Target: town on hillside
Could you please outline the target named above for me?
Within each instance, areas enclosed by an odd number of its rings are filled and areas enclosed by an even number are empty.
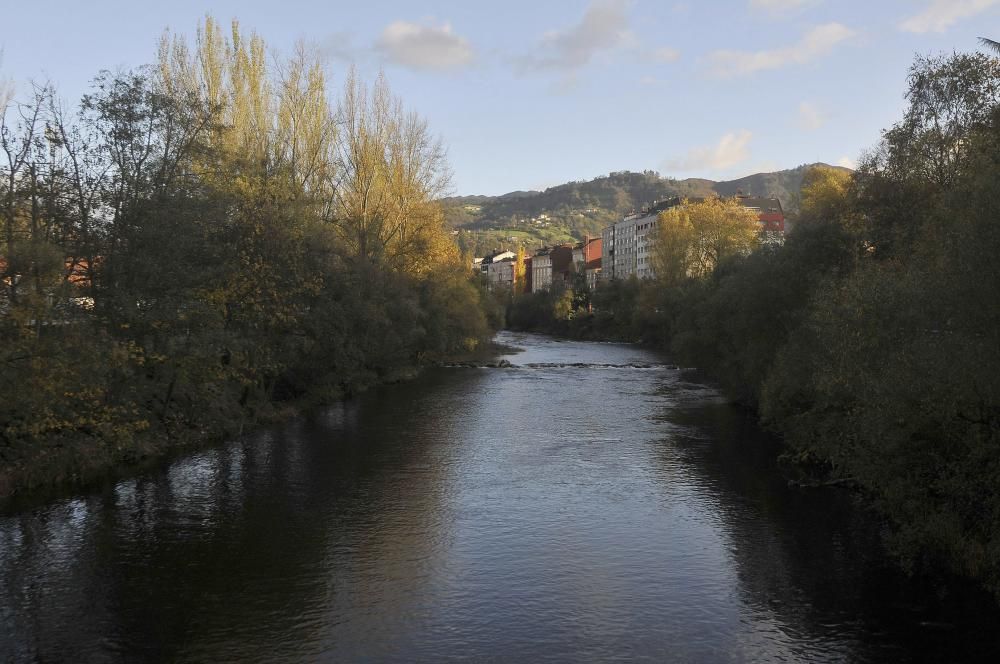
[[[523,278],[523,292],[534,293],[550,289],[553,283],[568,283],[577,275],[584,275],[588,287],[592,290],[603,282],[635,276],[639,279],[652,279],[656,277],[653,261],[653,238],[660,214],[666,210],[688,204],[703,202],[705,198],[687,198],[674,197],[661,201],[656,201],[641,210],[633,212],[603,229],[599,238],[585,237],[583,241],[543,247],[524,257],[524,275],[519,280],[517,266],[517,253],[510,250],[498,250],[483,257],[474,257],[473,268],[480,271],[490,289],[512,289]],[[786,220],[780,199],[776,197],[757,197],[738,192],[733,198],[745,208],[755,213],[760,223],[760,241],[766,244],[783,244],[786,232]]]

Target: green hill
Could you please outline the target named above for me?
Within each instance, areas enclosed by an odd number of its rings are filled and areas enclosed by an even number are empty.
[[[570,182],[540,191],[519,191],[497,196],[461,196],[442,199],[449,227],[458,230],[459,244],[466,250],[481,254],[493,249],[524,244],[531,247],[572,238],[599,235],[602,229],[628,213],[672,196],[701,197],[716,194],[727,196],[740,192],[751,195],[774,196],[780,199],[786,211],[793,212],[797,209],[799,192],[803,176],[810,164],[782,171],[754,174],[736,180],[719,182],[695,178],[680,180],[661,176],[655,172],[615,172],[587,181]]]

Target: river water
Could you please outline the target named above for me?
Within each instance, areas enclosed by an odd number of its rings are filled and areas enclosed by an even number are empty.
[[[407,384],[384,387],[349,402],[82,494],[0,515],[0,661],[178,661],[187,662],[438,661],[455,659],[504,662],[566,661],[951,661],[996,658],[1000,651],[988,611],[955,611],[894,573],[881,551],[873,524],[842,491],[789,489],[774,459],[774,444],[713,390],[651,352],[629,345],[562,342],[543,337],[504,333],[499,340],[523,348],[509,369],[436,369]]]

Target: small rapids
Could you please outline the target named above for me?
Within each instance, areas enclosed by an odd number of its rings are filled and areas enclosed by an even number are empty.
[[[638,362],[616,363],[570,362],[533,362],[521,364],[517,364],[504,360],[496,362],[482,363],[469,362],[461,363],[452,363],[441,365],[445,368],[472,368],[517,369],[631,369],[654,370],[668,370],[675,371],[681,369],[677,365],[671,364]]]
[[[541,363],[513,364],[513,368],[545,369],[556,368],[610,369],[652,369],[675,370],[679,369],[678,365],[658,363],[641,363],[637,362],[623,363],[588,363],[584,362],[568,363]]]

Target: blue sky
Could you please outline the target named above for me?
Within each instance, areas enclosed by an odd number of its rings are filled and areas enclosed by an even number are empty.
[[[670,176],[724,179],[816,161],[851,164],[902,113],[906,71],[915,54],[977,49],[977,35],[1000,39],[1000,0],[586,0],[477,2],[452,0],[339,2],[171,1],[112,0],[15,2],[4,0],[0,76],[13,79],[22,92],[28,79],[51,79],[65,99],[78,99],[98,70],[135,66],[152,61],[158,38],[165,28],[193,37],[198,20],[208,11],[223,23],[236,16],[245,28],[256,30],[277,53],[289,53],[298,39],[315,44],[327,54],[333,95],[352,61],[367,79],[384,70],[394,91],[425,118],[448,146],[455,194],[498,194],[517,189],[537,189],[571,180],[589,179],[610,171],[653,169]]]

